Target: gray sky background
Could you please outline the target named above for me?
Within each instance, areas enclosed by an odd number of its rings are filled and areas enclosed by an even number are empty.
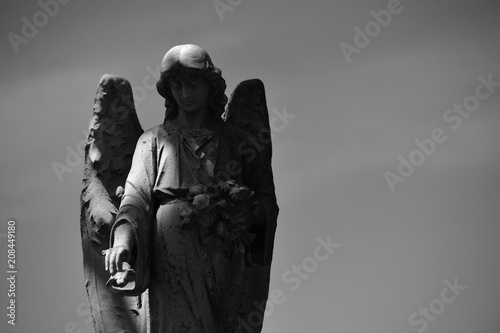
[[[280,289],[286,298],[265,321],[264,332],[334,332],[413,333],[424,324],[411,326],[408,318],[421,307],[437,306],[446,280],[468,286],[422,331],[441,333],[498,333],[500,296],[498,258],[499,251],[500,141],[499,121],[500,89],[492,93],[456,130],[442,119],[447,110],[475,93],[479,75],[500,83],[499,4],[495,1],[400,1],[401,10],[348,64],[339,45],[342,41],[354,45],[355,25],[363,29],[373,18],[369,11],[387,9],[388,1],[244,1],[219,17],[211,0],[168,1],[72,1],[59,7],[59,12],[15,53],[7,35],[10,31],[22,36],[23,16],[33,23],[33,16],[42,9],[36,1],[7,1],[0,12],[0,99],[1,103],[0,138],[0,232],[5,233],[8,219],[17,219],[17,326],[8,325],[5,313],[0,316],[0,332],[61,333],[74,322],[83,333],[93,332],[86,315],[76,310],[85,299],[79,225],[79,199],[84,163],[80,163],[58,180],[51,163],[66,164],[66,147],[76,150],[87,128],[99,79],[105,72],[126,77],[137,90],[153,83],[147,68],[155,70],[168,48],[189,42],[206,48],[228,83],[228,96],[241,80],[257,77],[265,83],[269,109],[296,115],[273,134],[275,182],[280,209],[270,290]],[[397,183],[392,193],[383,172],[398,173],[399,155],[407,159],[417,147],[413,140],[430,138],[434,128],[441,128],[447,136],[404,183]],[[317,238],[330,236],[340,246],[295,289],[282,275],[314,254]],[[163,102],[155,90],[146,90],[146,96],[135,103],[141,124],[145,130],[163,121]],[[0,270],[6,272],[7,240],[0,238]],[[0,283],[0,304],[7,305],[6,279]]]

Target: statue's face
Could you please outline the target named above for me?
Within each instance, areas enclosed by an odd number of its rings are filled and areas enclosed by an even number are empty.
[[[205,108],[208,98],[209,84],[203,77],[188,75],[180,72],[177,76],[170,81],[171,91],[174,98],[179,107],[179,112],[195,112]]]

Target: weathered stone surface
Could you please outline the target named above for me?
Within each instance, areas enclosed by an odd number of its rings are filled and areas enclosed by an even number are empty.
[[[257,165],[259,172],[255,174],[259,179],[253,179],[252,183],[261,184],[262,191],[268,194],[261,199],[263,205],[267,206],[265,231],[260,233],[264,237],[257,237],[251,245],[254,257],[249,259],[260,264],[258,265],[250,264],[245,267],[245,274],[240,303],[240,323],[245,330],[252,330],[259,333],[262,328],[266,301],[268,297],[271,265],[278,209],[274,204],[276,200],[271,161],[272,157],[272,151],[271,134],[264,85],[259,79],[252,79],[241,82],[235,89],[231,97],[227,110],[223,116],[226,122],[246,132],[249,137],[248,141],[252,143],[254,148],[259,150],[260,159]],[[262,318],[259,324],[253,325],[248,324],[256,322],[254,318]],[[255,306],[259,304],[264,306]]]
[[[138,301],[137,297],[125,297],[106,287],[106,283],[110,274],[104,270],[104,257],[101,252],[109,247],[109,233],[118,211],[120,199],[127,175],[130,169],[131,161],[138,137],[143,133],[135,111],[130,84],[125,79],[110,75],[104,75],[100,81],[96,95],[85,148],[85,161],[83,183],[81,198],[81,231],[85,282],[94,324],[95,332],[139,332],[140,326]]]

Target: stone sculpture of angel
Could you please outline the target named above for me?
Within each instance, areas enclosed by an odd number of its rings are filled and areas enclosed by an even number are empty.
[[[81,227],[86,285],[96,332],[207,332],[261,332],[265,306],[268,295],[270,271],[278,211],[271,165],[271,139],[264,87],[259,79],[245,80],[237,86],[227,107],[226,85],[220,71],[203,48],[190,44],[172,47],[163,58],[157,90],[165,100],[165,117],[162,124],[143,132],[135,112],[130,85],[125,79],[104,75],[99,85],[85,149],[86,159],[81,200]]]

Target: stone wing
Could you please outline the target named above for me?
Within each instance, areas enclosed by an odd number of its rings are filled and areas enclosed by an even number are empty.
[[[260,152],[263,160],[270,163],[272,155],[271,132],[269,122],[269,113],[267,107],[264,84],[260,79],[251,79],[243,81],[237,85],[229,101],[226,111],[223,115],[223,119],[228,123],[242,130],[255,138],[258,143],[257,147],[261,147]]]
[[[260,152],[254,161],[247,161],[252,169],[249,186],[256,191],[256,200],[265,206],[266,214],[266,226],[256,231],[256,237],[250,246],[250,260],[247,256],[239,312],[240,316],[239,321],[240,326],[250,332],[260,332],[262,328],[262,322],[266,301],[268,297],[270,277],[270,272],[277,218],[279,209],[277,205],[271,160],[272,156],[272,148],[269,115],[266,102],[264,84],[258,79],[252,79],[241,82],[235,89],[223,117],[226,122],[245,132],[249,141]],[[255,318],[261,318],[260,322],[255,323]]]
[[[251,161],[247,161],[253,170],[250,181],[249,187],[257,192],[257,199],[266,206],[267,216],[267,225],[268,229],[263,233],[263,237],[257,236],[252,245],[254,253],[258,253],[258,262],[264,265],[270,264],[272,257],[272,253],[274,241],[274,235],[278,211],[276,200],[272,166],[272,147],[270,126],[264,86],[261,80],[256,79],[242,81],[236,88],[231,96],[226,112],[222,115],[225,122],[241,130],[246,134],[249,144],[259,151],[258,157],[253,158]]]
[[[85,147],[85,160],[83,182],[81,197],[81,231],[85,282],[94,324],[95,332],[141,332],[141,299],[128,297],[113,292],[105,286],[110,274],[104,270],[104,257],[101,252],[109,247],[109,235],[111,227],[115,220],[126,179],[131,166],[132,158],[137,140],[143,132],[135,110],[131,86],[128,81],[122,78],[106,74],[101,79],[98,86]]]

